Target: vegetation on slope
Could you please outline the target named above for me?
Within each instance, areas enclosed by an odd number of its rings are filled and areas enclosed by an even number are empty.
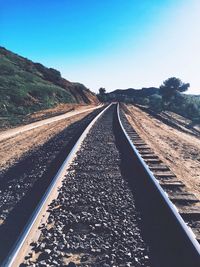
[[[70,82],[62,78],[60,72],[54,69],[45,67],[41,64],[33,62],[9,51],[2,47],[0,47],[0,113],[1,121],[10,121],[13,125],[18,123],[28,114],[36,111],[53,107],[60,103],[86,103],[88,104],[96,101],[96,96],[91,92],[82,84]]]

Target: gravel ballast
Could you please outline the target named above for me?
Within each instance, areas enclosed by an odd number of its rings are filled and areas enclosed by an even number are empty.
[[[114,107],[110,107],[95,124],[91,131],[89,132],[68,172],[61,188],[58,198],[51,203],[49,207],[50,215],[46,224],[41,227],[41,235],[36,243],[32,244],[32,252],[25,258],[23,266],[88,266],[99,267],[120,266],[143,266],[147,267],[151,266],[149,255],[148,248],[144,240],[140,226],[141,217],[136,208],[134,198],[128,183],[121,174],[120,165],[121,161],[113,130],[113,121]]]
[[[84,118],[72,124],[59,133],[42,145],[31,151],[27,152],[25,156],[9,169],[0,173],[0,248],[1,246],[0,255],[0,261],[4,258],[8,251],[16,240],[28,219],[32,213],[41,197],[60,166],[66,157],[74,143],[79,136],[89,123],[100,111],[101,109],[92,112]]]

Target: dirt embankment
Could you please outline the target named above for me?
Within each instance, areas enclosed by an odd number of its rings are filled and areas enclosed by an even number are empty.
[[[169,126],[136,107],[132,105],[128,105],[128,110],[127,115],[128,119],[138,133],[145,142],[151,147],[164,163],[168,165],[178,178],[183,181],[186,186],[200,199],[200,139],[190,134],[185,133],[179,130]]]
[[[12,138],[6,139],[0,142],[0,168],[1,172],[11,166],[15,163],[24,155],[34,149],[42,145],[64,129],[71,124],[81,119],[91,112],[92,111],[87,111],[78,115],[74,116],[49,124],[27,131],[21,134],[18,134]],[[42,117],[42,113],[40,112],[40,113]]]
[[[75,110],[79,110],[85,107],[87,105],[73,104],[59,104],[59,105],[53,108],[48,109],[39,111],[26,116],[24,120],[24,122],[25,124],[34,122],[35,121],[41,120],[55,116],[64,114],[65,113]],[[90,107],[89,105],[88,108]]]
[[[0,117],[0,132],[8,129],[17,127],[25,125],[42,120],[50,118],[56,116],[60,115],[73,111],[77,111],[91,108],[97,106],[98,102],[97,104],[92,104],[88,105],[84,104],[59,104],[55,107],[31,113],[25,116],[19,116],[19,120],[18,122],[13,124],[10,120],[11,119],[7,118]]]

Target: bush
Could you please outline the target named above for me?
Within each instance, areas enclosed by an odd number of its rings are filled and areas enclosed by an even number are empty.
[[[149,97],[149,105],[153,110],[157,112],[161,112],[163,108],[163,106],[162,97],[159,95],[155,94]]]

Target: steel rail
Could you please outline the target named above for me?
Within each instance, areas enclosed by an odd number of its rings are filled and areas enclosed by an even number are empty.
[[[135,154],[142,165],[148,177],[153,183],[160,195],[167,205],[171,212],[174,216],[185,234],[185,238],[187,238],[193,247],[194,250],[200,258],[200,245],[196,239],[194,234],[189,226],[187,226],[180,214],[179,215],[178,210],[168,197],[167,193],[166,193],[160,185],[158,181],[148,167],[143,159],[135,146],[131,140],[124,127],[120,117],[120,109],[119,104],[118,102],[117,109],[117,118],[122,131],[126,138],[131,148]]]
[[[95,123],[102,115],[112,104],[110,104],[93,119],[84,131],[77,141],[69,154],[63,163],[47,189],[45,193],[39,203],[25,227],[20,236],[14,245],[7,257],[3,262],[1,266],[4,267],[14,267],[18,266],[14,263],[18,260],[18,256],[29,235],[31,231],[31,230],[36,222],[38,217],[42,212],[45,205],[47,205],[49,198],[57,184],[63,178],[76,155],[81,146],[82,143],[91,129]]]

